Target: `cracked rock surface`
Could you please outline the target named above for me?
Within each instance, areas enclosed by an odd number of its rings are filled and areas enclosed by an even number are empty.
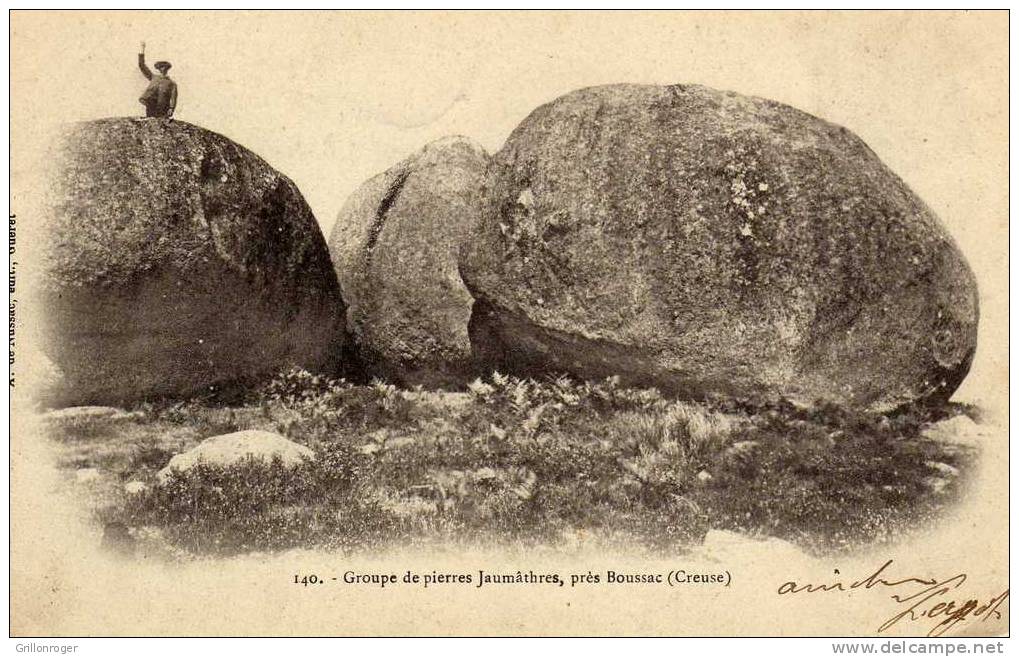
[[[458,256],[462,243],[476,231],[482,208],[482,188],[490,158],[481,147],[462,137],[450,137],[434,142],[361,186],[346,202],[330,235],[330,252],[348,305],[348,324],[367,374],[409,385],[432,387],[460,385],[475,374],[468,328],[473,300],[460,278]]]

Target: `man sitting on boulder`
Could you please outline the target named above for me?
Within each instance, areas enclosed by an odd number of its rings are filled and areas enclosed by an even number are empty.
[[[138,64],[142,74],[151,81],[139,100],[146,108],[146,117],[152,117],[171,118],[175,109],[177,97],[177,84],[167,76],[166,72],[171,68],[171,63],[164,61],[158,61],[153,66],[160,72],[155,74],[146,66],[144,57],[145,43],[142,41],[138,59]]]

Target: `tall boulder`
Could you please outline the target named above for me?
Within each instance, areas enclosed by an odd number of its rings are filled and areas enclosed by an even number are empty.
[[[433,143],[362,185],[343,206],[330,236],[330,251],[348,306],[348,323],[363,365],[370,374],[408,385],[440,386],[461,384],[474,373],[468,330],[473,300],[460,277],[458,259],[461,245],[475,230],[481,214],[482,187],[490,158],[482,148],[464,137],[449,137]]]
[[[115,403],[152,396],[182,396],[222,391],[224,386],[249,383],[294,365],[313,370],[331,370],[344,344],[343,303],[324,239],[312,212],[293,183],[256,155],[221,135],[178,121],[118,118],[80,123],[69,128],[59,143],[49,224],[49,243],[43,289],[47,311],[47,351],[61,373],[59,390],[52,392],[58,403]]]
[[[784,397],[808,403],[821,399],[883,410],[916,400],[946,400],[966,375],[975,350],[978,313],[977,290],[972,272],[934,213],[852,132],[780,103],[697,86],[612,85],[578,90],[538,108],[515,130],[495,159],[479,238],[466,244],[461,270],[477,302],[470,330],[477,350],[493,367],[526,373],[564,371],[588,378],[619,374],[626,381],[689,396],[721,394],[760,398]]]

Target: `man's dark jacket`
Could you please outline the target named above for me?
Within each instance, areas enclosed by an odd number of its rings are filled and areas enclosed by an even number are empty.
[[[138,100],[146,107],[146,117],[171,117],[175,109],[177,98],[177,87],[175,82],[165,75],[153,73],[145,64],[144,54],[139,53],[138,62],[140,70],[150,82],[144,93]]]

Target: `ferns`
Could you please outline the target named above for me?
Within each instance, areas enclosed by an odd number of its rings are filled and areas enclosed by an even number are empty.
[[[174,553],[238,552],[318,545],[355,549],[396,541],[479,540],[552,543],[582,533],[617,536],[673,551],[699,538],[710,526],[769,534],[828,549],[891,535],[946,506],[961,487],[971,455],[923,438],[926,415],[875,416],[831,407],[801,409],[784,403],[758,409],[737,402],[725,406],[665,399],[655,390],[624,389],[617,379],[583,383],[566,378],[537,381],[499,374],[469,384],[465,393],[407,391],[381,381],[359,386],[293,369],[268,382],[246,407],[216,407],[193,401],[162,408],[143,408],[117,421],[53,422],[53,436],[62,447],[64,468],[94,468],[114,479],[94,502],[101,521],[125,523],[136,537],[156,537]],[[176,452],[217,433],[249,428],[275,430],[315,450],[320,458],[293,471],[250,464],[232,469],[205,468],[175,479],[169,487],[155,485],[154,474]],[[129,495],[122,490],[127,480],[151,484],[147,490]],[[943,472],[936,491],[928,480]]]

